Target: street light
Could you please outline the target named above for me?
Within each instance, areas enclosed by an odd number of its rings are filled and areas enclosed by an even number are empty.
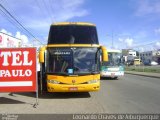
[[[113,30],[110,36],[110,34],[107,34],[107,36],[111,37],[112,45],[111,49],[112,48],[114,48],[114,44],[113,37]],[[116,36],[116,35],[115,34],[115,36]]]

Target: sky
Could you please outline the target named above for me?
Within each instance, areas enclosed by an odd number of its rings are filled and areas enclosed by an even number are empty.
[[[96,24],[98,33],[98,37],[100,42],[100,44],[104,45],[108,48],[125,49],[129,48],[141,50],[143,51],[146,50],[160,49],[160,4],[160,0],[1,0],[0,3],[29,31],[39,40],[43,43],[46,43],[47,41],[50,23],[66,21],[73,22],[90,22]],[[4,11],[0,6],[0,31],[7,33],[14,36],[22,39],[29,44],[33,42],[34,38],[25,31],[15,23],[14,19],[4,16]]]

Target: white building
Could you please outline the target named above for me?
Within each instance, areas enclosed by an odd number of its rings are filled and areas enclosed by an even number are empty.
[[[23,42],[19,39],[4,33],[0,32],[0,48],[4,48],[15,47],[20,47],[21,46],[21,42]]]
[[[129,49],[122,49],[122,53],[124,60],[125,64],[126,63],[130,61],[130,62],[134,60],[134,58],[138,57],[137,56],[137,52],[135,50]]]
[[[152,62],[150,61],[154,61],[160,64],[160,50],[155,50],[153,51],[148,51],[140,53],[141,58],[142,62],[148,64]]]
[[[137,56],[136,51],[132,50],[129,50],[128,53],[129,57],[130,56],[136,57]]]

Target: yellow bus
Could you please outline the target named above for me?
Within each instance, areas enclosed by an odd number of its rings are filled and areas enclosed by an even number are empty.
[[[42,92],[44,90],[45,90],[49,92],[81,92],[98,91],[100,88],[100,64],[101,60],[104,61],[108,61],[108,57],[106,48],[104,46],[100,46],[99,43],[97,35],[96,27],[94,24],[81,22],[58,22],[60,23],[55,23],[50,26],[50,28],[48,40],[48,44],[40,49],[39,59],[41,66],[41,79],[40,83]]]

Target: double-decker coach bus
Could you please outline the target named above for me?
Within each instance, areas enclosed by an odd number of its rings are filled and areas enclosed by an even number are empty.
[[[99,45],[99,43],[97,35],[96,27],[94,24],[81,22],[61,22],[59,23],[55,23],[50,26],[50,28],[48,40],[48,44],[40,49],[40,54],[39,59],[41,66],[41,91],[46,90],[49,92],[81,92],[98,91],[100,88],[100,64],[101,56],[103,61],[107,61],[108,57],[107,52],[105,47]]]
[[[101,71],[101,77],[109,77],[117,79],[118,77],[123,76],[124,76],[124,68],[123,63],[122,54],[121,50],[111,49],[109,49],[107,50],[108,54],[108,61],[106,62],[102,62]]]

